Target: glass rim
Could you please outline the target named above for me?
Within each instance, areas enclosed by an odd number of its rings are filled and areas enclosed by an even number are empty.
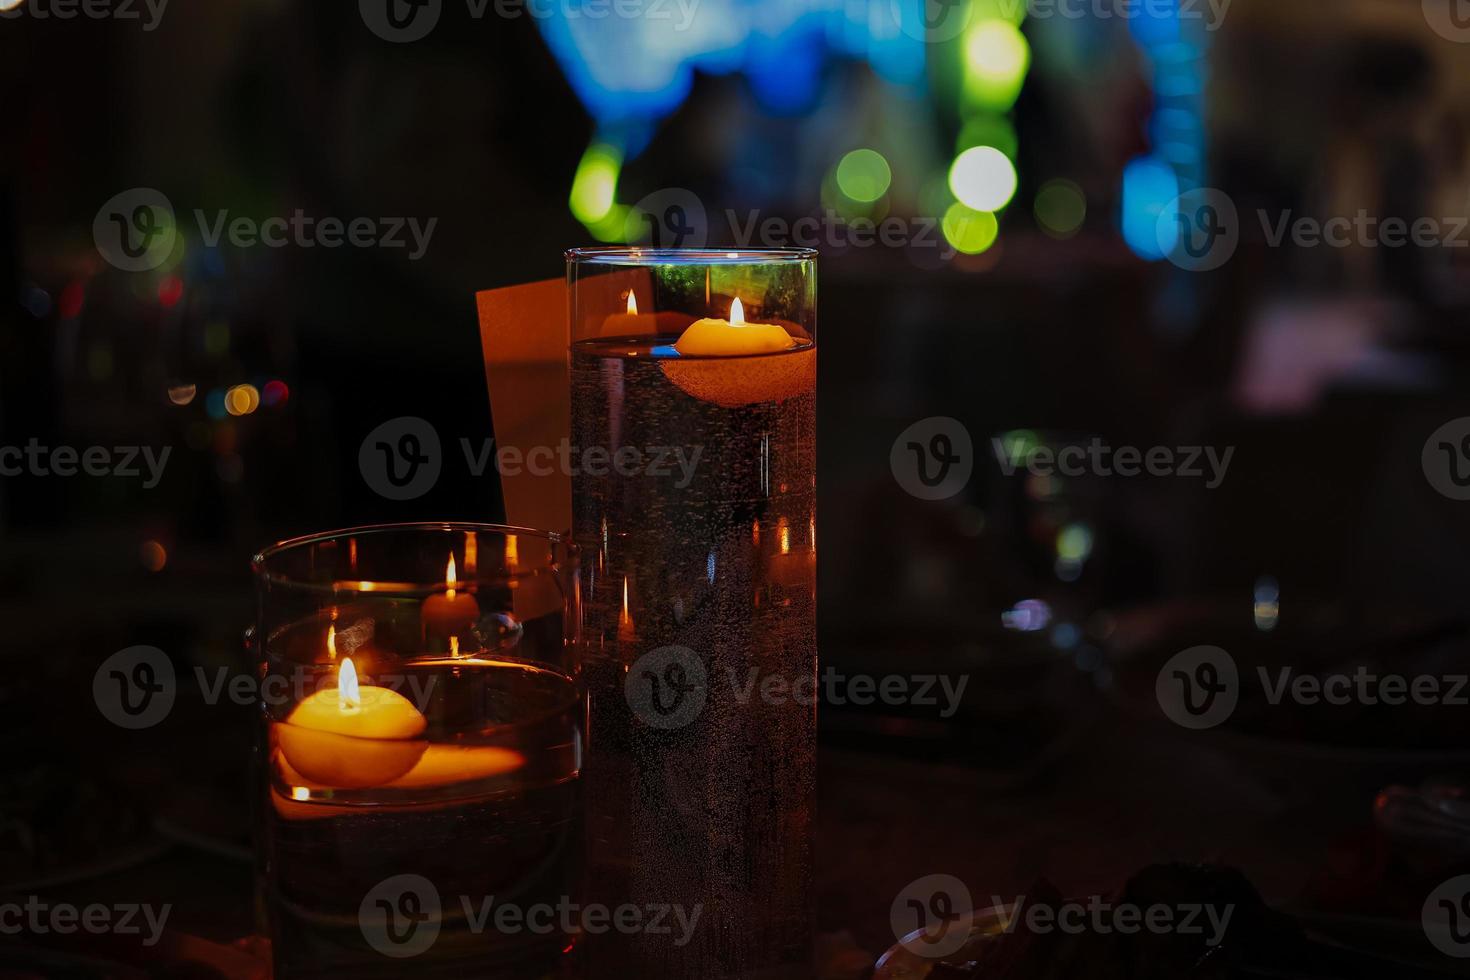
[[[261,549],[252,556],[251,567],[254,575],[271,583],[307,588],[332,588],[332,584],[300,579],[293,575],[272,572],[269,566],[272,561],[300,549],[337,540],[401,532],[441,532],[445,533],[484,532],[505,536],[530,537],[547,541],[553,550],[552,561],[547,565],[528,568],[507,577],[523,577],[543,570],[555,571],[561,566],[554,552],[557,547],[566,548],[570,554],[575,548],[569,537],[562,533],[514,525],[461,521],[438,521],[434,522],[411,522],[365,525],[313,533],[282,540]]]
[[[768,264],[815,261],[818,257],[817,249],[798,247],[741,248],[728,249],[710,248],[662,248],[638,246],[598,246],[567,249],[564,254],[568,263],[574,265],[602,263],[610,265],[639,266],[674,264]]]

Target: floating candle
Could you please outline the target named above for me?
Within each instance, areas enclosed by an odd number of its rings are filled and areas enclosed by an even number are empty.
[[[421,616],[425,636],[434,636],[446,639],[471,636],[474,628],[480,617],[480,609],[473,595],[459,591],[454,556],[450,554],[446,570],[446,590],[443,594],[433,595],[424,601]]]
[[[742,301],[738,297],[733,300],[729,319],[706,318],[697,321],[687,328],[674,346],[681,356],[747,356],[789,350],[798,344],[780,325],[746,323]]]
[[[284,759],[307,780],[321,786],[341,788],[365,788],[387,784],[414,769],[428,745],[419,739],[428,723],[410,701],[390,689],[360,685],[351,657],[343,660],[339,670],[337,688],[317,691],[302,701],[275,730]]]

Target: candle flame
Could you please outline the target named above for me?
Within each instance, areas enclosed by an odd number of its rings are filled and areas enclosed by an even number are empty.
[[[453,599],[456,594],[457,575],[455,562],[453,553],[451,551],[446,568],[446,583],[448,587],[446,593],[447,598]]]
[[[361,696],[357,673],[350,657],[343,660],[339,673],[339,697],[341,708],[344,712],[361,708]]]
[[[627,313],[630,315],[637,315],[639,311],[636,299],[636,295],[630,290],[627,303]]]
[[[732,326],[740,326],[746,323],[743,305],[738,297],[733,300],[730,315],[730,322]]]
[[[449,653],[450,657],[455,658],[460,657],[459,642],[459,636],[451,635],[449,639]]]
[[[327,648],[327,653],[330,660],[335,661],[337,657],[336,643],[335,640],[336,635],[335,626],[329,625],[326,644]]]

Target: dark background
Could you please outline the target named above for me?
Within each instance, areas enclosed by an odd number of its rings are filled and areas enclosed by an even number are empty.
[[[305,532],[384,521],[503,518],[497,486],[450,460],[433,492],[401,504],[374,495],[356,465],[363,436],[396,415],[426,417],[452,443],[492,432],[473,297],[478,290],[562,275],[562,249],[593,239],[567,206],[580,158],[594,140],[622,147],[619,206],[676,186],[700,196],[715,244],[731,244],[725,208],[789,218],[824,212],[937,218],[952,204],[942,180],[970,122],[1012,124],[1019,188],[985,254],[942,258],[938,248],[824,248],[821,264],[821,658],[847,670],[971,676],[965,709],[949,720],[917,708],[824,711],[821,928],[850,931],[873,954],[887,944],[887,907],[905,882],[940,869],[1013,890],[1045,873],[1067,891],[1106,888],[1150,860],[1216,858],[1245,867],[1275,902],[1412,915],[1443,863],[1382,880],[1358,868],[1379,788],[1464,772],[1464,717],[1421,711],[1276,712],[1245,717],[1235,740],[1190,741],[1149,702],[1156,652],[1214,642],[1255,663],[1372,663],[1382,670],[1462,672],[1467,505],[1435,490],[1420,457],[1432,432],[1469,412],[1466,249],[1270,246],[1255,213],[1463,218],[1470,210],[1470,47],[1434,31],[1419,2],[1236,0],[1218,31],[1187,29],[1164,45],[1119,20],[1030,19],[1031,67],[1015,106],[979,111],[960,92],[955,44],[924,45],[921,70],[902,85],[773,4],[735,5],[769,44],[728,72],[694,71],[686,99],[654,117],[589,110],[533,17],[472,19],[454,2],[427,40],[393,45],[371,34],[352,4],[174,2],[155,31],[115,20],[0,19],[0,445],[174,447],[162,483],[148,491],[129,478],[0,477],[0,877],[15,893],[130,894],[128,887],[181,902],[177,928],[227,942],[250,931],[246,761],[251,711],[188,701],[157,731],[121,734],[98,716],[88,693],[95,665],[124,646],[157,644],[181,664],[245,666],[240,634],[252,617],[249,558],[261,545]],[[1175,159],[1180,187],[1219,187],[1239,209],[1240,248],[1219,270],[1191,273],[1124,234],[1141,207],[1123,188],[1139,159]],[[1086,477],[1045,486],[1001,474],[990,439],[1021,431],[1040,443],[1234,447],[1228,478],[1215,490],[1187,477]],[[438,218],[428,254],[414,263],[400,250],[205,247],[193,229],[193,209],[240,214]],[[180,218],[182,246],[160,270],[123,273],[100,256],[91,228],[103,201],[136,186],[162,190]],[[905,493],[889,465],[899,432],[934,415],[957,419],[974,440],[974,477],[956,498],[928,503]],[[875,147],[893,166],[892,190],[871,207],[841,201],[831,174],[844,152]],[[1062,178],[1086,196],[1086,220],[1058,235],[1035,216],[1037,191]],[[218,410],[226,389],[282,381],[290,395],[240,417]],[[1157,124],[1160,110],[1197,110],[1191,151]],[[1006,614],[1026,599],[1046,604],[1046,628],[1019,632]],[[1065,570],[1055,548],[1068,528],[1085,534],[1086,554]],[[604,40],[627,61],[648,57],[633,34]]]

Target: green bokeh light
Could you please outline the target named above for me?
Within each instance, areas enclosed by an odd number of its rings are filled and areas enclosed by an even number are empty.
[[[892,170],[883,155],[872,149],[862,148],[851,151],[843,156],[836,169],[835,177],[838,187],[843,194],[855,201],[866,203],[876,201],[886,194],[892,182]]]
[[[1053,237],[1063,239],[1073,237],[1081,227],[1086,217],[1087,207],[1085,195],[1079,185],[1068,179],[1054,179],[1046,183],[1038,190],[1033,207],[1037,222],[1044,232]]]
[[[959,252],[970,255],[980,254],[988,250],[998,238],[998,221],[992,212],[974,210],[961,203],[955,203],[946,211],[942,221],[942,229],[947,241]]]

